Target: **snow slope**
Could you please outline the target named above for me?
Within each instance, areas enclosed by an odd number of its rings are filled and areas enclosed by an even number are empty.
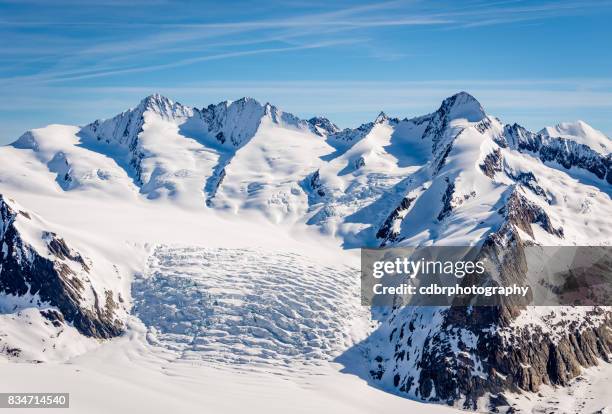
[[[612,144],[609,138],[583,121],[579,120],[575,122],[564,122],[552,127],[547,127],[539,132],[545,135],[552,137],[559,137],[569,139],[588,146],[594,150],[605,155],[609,154],[612,150]]]
[[[170,411],[180,413],[204,412],[216,414],[242,412],[246,411],[257,414],[293,412],[298,413],[327,412],[352,414],[378,413],[382,407],[393,411],[424,412],[433,414],[458,413],[455,409],[439,406],[431,406],[397,397],[371,387],[357,377],[339,373],[337,365],[323,366],[309,372],[302,371],[304,378],[289,377],[259,372],[245,373],[176,361],[162,349],[151,349],[146,340],[146,328],[135,320],[130,326],[129,335],[103,345],[94,353],[86,354],[65,364],[0,364],[4,374],[0,379],[0,384],[5,392],[31,391],[46,392],[70,392],[70,409],[55,409],[61,413],[97,413],[122,412],[150,414]]]
[[[490,116],[473,96],[463,92],[446,99],[435,112],[414,118],[392,118],[384,114],[354,129],[340,130],[324,117],[304,121],[272,105],[245,98],[194,109],[155,94],[142,100],[136,107],[108,120],[99,120],[82,127],[54,125],[27,132],[13,144],[0,148],[0,194],[16,199],[20,205],[103,269],[93,282],[122,295],[133,316],[123,317],[128,333],[105,343],[82,336],[69,323],[56,327],[42,316],[47,305],[31,306],[30,298],[2,296],[0,330],[6,343],[0,360],[49,361],[38,370],[41,387],[55,371],[63,374],[69,387],[88,398],[75,397],[76,406],[92,409],[91,400],[101,412],[120,403],[131,404],[136,412],[175,403],[186,412],[203,403],[221,413],[252,405],[254,411],[295,411],[372,412],[384,409],[419,410],[426,406],[397,396],[487,410],[483,397],[495,379],[480,346],[483,334],[469,324],[448,326],[445,308],[405,309],[376,315],[376,323],[358,301],[359,256],[352,247],[391,245],[482,245],[489,239],[502,244],[515,239],[550,245],[610,245],[612,209],[612,165],[609,139],[584,123],[564,124],[535,133]],[[516,337],[518,324],[527,335],[551,320],[546,312],[523,310],[512,317],[516,325],[491,327],[501,336]],[[588,330],[604,323],[579,309],[563,310]],[[534,368],[517,403],[534,396],[542,374]],[[16,375],[15,389],[22,389],[33,369],[9,364],[5,368]],[[123,397],[114,402],[95,397],[89,386],[116,391]],[[132,392],[149,403],[139,405],[124,399]],[[450,412],[446,407],[427,405],[427,411]],[[30,240],[45,249],[41,232]],[[164,389],[178,396],[175,400],[155,391]],[[413,321],[412,333],[399,334]],[[446,375],[448,361],[457,365]],[[545,407],[553,406],[552,399],[543,399]],[[47,350],[50,337],[55,351]]]

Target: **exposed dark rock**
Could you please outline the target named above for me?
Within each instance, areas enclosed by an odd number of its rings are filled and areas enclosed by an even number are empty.
[[[5,346],[0,347],[0,354],[3,354],[9,356],[7,357],[17,358],[21,355],[22,351],[21,349],[4,345]]]
[[[560,319],[544,318],[543,322],[549,329],[545,330],[537,324],[514,322],[522,312],[529,312],[521,302],[508,298],[488,306],[458,306],[438,308],[439,318],[422,320],[427,311],[394,313],[387,324],[391,332],[389,340],[394,351],[393,355],[380,355],[372,370],[372,377],[414,398],[453,405],[462,400],[462,408],[476,409],[482,398],[488,395],[488,405],[493,412],[499,407],[508,405],[504,393],[525,391],[537,392],[543,384],[565,386],[580,373],[581,368],[598,364],[602,360],[610,363],[612,352],[612,310],[604,307],[594,307],[586,312],[587,316],[571,321]],[[479,250],[479,257],[488,259],[497,264],[497,280],[504,285],[525,284],[527,266],[524,248],[529,242],[522,241],[519,229],[532,236],[531,224],[538,224],[551,234],[562,237],[564,231],[554,227],[545,211],[522,195],[519,186],[510,189],[500,213],[505,219],[497,231],[488,235]],[[491,279],[470,280],[468,276],[463,282],[467,285],[488,283]],[[453,188],[450,182],[443,201],[446,206],[452,198]],[[517,181],[536,183],[535,178],[526,173]]]
[[[312,127],[311,130],[318,135],[322,136],[334,134],[340,131],[340,128],[328,119],[323,117],[313,117],[306,122]]]
[[[214,170],[212,175],[207,181],[206,187],[205,189],[207,194],[206,203],[207,207],[213,207],[213,201],[226,175],[225,165],[228,165],[225,163],[221,164]]]
[[[520,172],[517,174],[508,170],[507,175],[518,183],[527,188],[531,190],[534,194],[540,196],[549,204],[553,203],[551,199],[544,189],[539,185],[536,178],[532,172]]]
[[[191,109],[157,94],[153,94],[143,99],[137,107],[120,114],[111,119],[101,121],[97,120],[83,127],[79,134],[88,139],[92,138],[118,147],[126,151],[117,158],[121,166],[127,161],[129,167],[127,171],[132,177],[136,185],[140,187],[144,185],[142,174],[142,160],[147,156],[140,144],[140,135],[143,131],[144,119],[144,113],[150,111],[155,113],[164,119],[170,119],[178,117],[186,117],[191,115]]]
[[[221,131],[215,135],[215,137],[222,145],[226,141],[224,133]]]
[[[49,310],[42,310],[41,309],[40,314],[52,323],[54,327],[60,327],[65,321],[63,314],[57,311],[52,309],[47,309]]]
[[[612,154],[604,155],[597,152],[585,144],[581,144],[573,140],[559,137],[552,137],[545,135],[531,133],[519,125],[515,124],[511,126],[507,124],[504,129],[504,138],[510,147],[517,149],[524,152],[529,152],[535,155],[544,162],[553,162],[558,164],[566,169],[579,168],[590,172],[600,179],[605,180],[612,185],[612,174],[609,173],[612,168]]]
[[[85,262],[81,255],[68,247],[66,243],[63,239],[58,237],[55,233],[51,232],[44,231],[42,235],[43,239],[46,243],[50,253],[62,260],[67,259],[79,263],[82,267],[84,271],[89,272],[89,266]]]
[[[261,118],[266,114],[270,114],[274,122],[278,122],[276,115],[277,109],[268,104],[262,105],[253,98],[245,97],[233,102],[224,102],[214,105],[212,104],[200,110],[196,110],[195,113],[203,123],[210,135],[215,137],[218,142],[222,144],[230,143],[233,148],[238,148],[245,144],[251,138],[251,134],[258,128],[261,122]],[[242,118],[243,116],[250,124],[248,129],[232,128],[230,124],[233,118]]]
[[[452,209],[452,204],[455,187],[455,184],[447,181],[447,187],[445,193],[443,194],[442,201],[443,208],[439,213],[437,217],[438,221],[442,221],[445,218],[451,213]]]
[[[402,336],[392,335],[390,341],[396,345],[392,364],[381,355],[378,369],[373,370],[376,377],[387,378],[399,392],[407,393],[423,400],[454,404],[459,400],[463,401],[463,408],[476,409],[480,399],[488,394],[491,408],[505,405],[504,391],[523,391],[537,392],[542,384],[565,386],[579,374],[581,368],[595,365],[601,360],[609,362],[612,349],[612,312],[607,308],[592,308],[585,318],[569,323],[564,320],[557,322],[557,330],[543,331],[539,326],[527,324],[517,325],[513,323],[517,316],[526,310],[523,306],[508,302],[493,306],[458,306],[440,309],[441,321],[436,327],[422,322],[422,312],[411,313],[411,319],[397,318],[391,325],[401,329]],[[523,244],[511,223],[499,231],[511,233],[490,235],[481,250],[481,254],[499,262],[503,278],[510,283],[524,281],[525,272],[522,266]],[[412,355],[418,358],[416,378],[413,370],[406,372],[401,369]],[[422,347],[415,350],[412,339],[427,335]],[[548,326],[556,327],[551,321]]]
[[[82,256],[67,245],[64,240],[47,231],[45,237],[49,251],[55,258],[50,259],[41,254],[23,240],[14,223],[17,214],[0,194],[0,245],[5,253],[0,256],[0,294],[8,294],[18,296],[29,294],[38,296],[41,302],[57,308],[62,316],[54,318],[55,322],[65,320],[71,324],[83,335],[101,338],[108,338],[120,335],[123,331],[123,324],[115,316],[116,304],[107,295],[105,304],[96,304],[92,307],[85,306],[84,296],[89,288],[96,296],[97,293],[93,287],[82,280],[68,264],[72,262],[82,268],[84,272],[88,272],[89,268]]]
[[[375,123],[371,122],[369,123],[363,124],[358,127],[353,129],[347,128],[329,135],[330,142],[337,141],[344,143],[352,143],[356,142],[360,140],[370,133],[375,125]]]
[[[510,190],[510,194],[506,201],[505,206],[500,209],[499,213],[505,216],[509,223],[522,230],[532,237],[534,236],[531,224],[538,224],[549,233],[561,238],[564,236],[563,228],[554,228],[547,213],[539,206],[528,200],[514,187]]]
[[[496,172],[500,172],[502,169],[502,157],[500,149],[496,149],[487,155],[484,160],[479,166],[483,173],[490,178],[494,177]]]
[[[316,204],[317,200],[326,195],[325,189],[322,183],[321,183],[319,170],[317,170],[308,176],[300,182],[300,184],[308,196],[310,204]]]
[[[381,247],[390,242],[396,242],[398,239],[399,233],[394,230],[397,221],[403,218],[413,202],[417,197],[404,197],[400,203],[385,220],[383,224],[376,233],[376,239],[382,239]]]
[[[444,149],[439,156],[434,159],[434,174],[437,174],[442,168],[445,164],[447,158],[451,151],[453,146],[452,142],[451,142],[447,144],[447,145]]]
[[[479,122],[474,126],[476,130],[482,134],[483,134],[488,130],[490,129],[492,125],[490,119],[488,118],[484,118],[483,120]]]
[[[354,163],[355,170],[357,170],[365,166],[366,165],[365,160],[363,157],[359,157],[356,161],[355,159],[355,165]]]

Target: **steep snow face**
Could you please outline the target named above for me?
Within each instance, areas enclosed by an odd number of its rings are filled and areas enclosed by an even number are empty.
[[[197,112],[202,124],[195,126],[203,129],[208,136],[214,140],[213,143],[233,149],[241,147],[243,145],[254,136],[266,111],[266,107],[255,100],[251,98],[244,98],[233,102],[228,101],[220,103],[216,105],[211,105]]]
[[[263,117],[259,128],[248,144],[232,154],[223,169],[223,175],[216,187],[214,201],[210,204],[216,208],[227,209],[236,213],[246,209],[262,212],[274,222],[288,220],[293,222],[302,218],[307,210],[307,197],[299,184],[300,180],[322,164],[321,157],[330,152],[331,148],[324,142],[323,138],[311,133],[309,129],[287,128],[284,123],[278,123],[278,117]]]
[[[305,223],[319,227],[325,233],[341,237],[347,247],[396,243],[477,243],[504,221],[500,212],[511,186],[518,185],[544,207],[557,228],[568,222],[577,225],[578,211],[606,213],[612,169],[611,156],[580,142],[596,134],[585,124],[564,124],[537,135],[515,124],[510,126],[486,115],[479,101],[463,91],[444,100],[435,113],[402,121],[382,113],[372,122],[341,131],[326,118],[314,118],[308,122],[250,98],[224,102],[197,111],[157,95],[146,98],[137,107],[106,121],[97,121],[81,129],[58,126],[28,132],[9,148],[3,148],[8,168],[0,170],[4,182],[24,183],[43,192],[98,191],[102,197],[112,193],[128,199],[143,195],[149,200],[163,200],[197,209],[205,206],[238,214],[246,210],[262,213],[274,222]],[[564,240],[574,240],[574,227],[569,224]],[[46,185],[52,176],[57,185]],[[597,240],[605,239],[605,232],[597,235]],[[566,194],[577,194],[576,200]]]
[[[219,159],[218,151],[205,148],[195,140],[181,135],[180,126],[194,117],[194,110],[159,95],[153,95],[146,98],[135,108],[106,121],[97,121],[82,128],[79,135],[82,139],[81,145],[93,151],[100,152],[111,158],[128,173],[141,193],[150,199],[172,199],[184,205],[197,205],[203,203],[202,187],[205,180],[212,172]]]
[[[321,117],[313,117],[307,121],[313,129],[313,130],[317,135],[324,136],[334,134],[340,131],[340,128],[327,118]]]
[[[244,98],[237,101],[211,105],[199,112],[199,118],[186,123],[181,129],[186,135],[197,137],[205,146],[219,150],[219,157],[211,175],[207,176],[204,188],[207,206],[230,210],[236,212],[244,208],[250,208],[262,211],[275,222],[303,213],[303,208],[299,189],[293,179],[303,174],[304,168],[316,161],[316,157],[324,151],[317,129],[312,125],[269,104],[263,105],[251,98]]]
[[[448,125],[445,133],[436,132],[437,148],[420,181],[415,181],[407,196],[414,199],[401,225],[401,229],[395,237],[406,245],[417,245],[431,243],[439,243],[453,245],[468,245],[475,244],[499,222],[494,207],[503,195],[504,187],[493,182],[476,167],[485,154],[495,150],[496,146],[491,139],[491,135],[501,130],[501,125],[494,120],[487,119],[488,129],[482,132],[478,127],[480,123],[467,121],[463,118],[456,119],[448,118]]]
[[[193,123],[185,127],[196,134],[202,133],[210,139],[212,144],[219,145],[234,150],[241,147],[254,137],[264,118],[284,128],[304,130],[310,130],[311,126],[306,122],[289,113],[287,113],[268,103],[263,105],[253,98],[243,98],[236,101],[228,101],[206,107],[196,112],[202,124]]]
[[[144,115],[148,113],[152,114],[166,121],[178,121],[183,120],[193,115],[193,109],[182,105],[157,94],[154,94],[143,99],[137,107],[126,111],[111,119],[105,120],[98,120],[83,127],[83,132],[91,135],[97,139],[105,142],[109,144],[119,145],[129,147],[134,146],[145,122]]]
[[[92,150],[106,153],[128,172],[141,192],[148,198],[169,200],[192,207],[213,206],[219,189],[226,177],[226,167],[231,163],[237,152],[257,136],[266,134],[265,129],[274,128],[277,135],[310,135],[315,131],[313,126],[304,121],[269,104],[263,105],[251,98],[244,98],[232,102],[228,101],[199,110],[184,106],[157,95],[145,99],[137,108],[107,121],[93,123],[82,129],[83,145]],[[279,142],[276,151],[281,155],[285,142]],[[248,167],[255,173],[260,167],[256,165]],[[240,205],[240,200],[234,200],[234,208]],[[296,162],[297,157],[284,150]],[[222,200],[216,205],[227,206]],[[271,196],[283,198],[283,194]]]
[[[425,127],[419,139],[430,144],[430,157],[424,157],[422,167],[408,176],[407,184],[395,186],[395,194],[387,191],[381,198],[389,200],[400,195],[375,235],[384,245],[499,245],[503,250],[525,241],[545,245],[609,245],[612,235],[606,222],[612,213],[609,184],[606,180],[610,153],[601,155],[576,140],[531,133],[517,126],[510,127],[483,113],[481,106],[464,93],[444,101],[437,112],[418,119]],[[499,392],[517,386],[535,392],[543,381],[563,385],[584,366],[595,365],[600,358],[607,360],[612,342],[608,332],[610,321],[609,309],[561,308],[543,310],[506,308],[478,310],[434,307],[395,309],[379,317],[383,324],[366,341],[370,364],[370,376],[384,388],[419,399],[460,405],[465,408],[477,408],[487,391],[496,396],[482,405],[488,410],[507,403]],[[578,331],[566,334],[569,320]],[[559,352],[565,352],[565,362],[559,362]],[[540,328],[558,323],[552,331]],[[367,134],[357,142],[367,142]],[[390,208],[380,202],[376,207]]]
[[[463,125],[467,123],[478,122],[484,119],[486,115],[480,103],[472,96],[463,91],[444,100],[438,110],[431,115],[431,118],[424,133],[432,142],[434,152],[438,151],[449,144],[448,139],[452,140],[457,134]],[[455,125],[451,125],[451,121],[455,121]]]
[[[595,151],[573,139],[531,133],[517,126],[502,126],[498,120],[487,116],[479,102],[469,94],[462,92],[445,100],[435,113],[402,121],[382,113],[376,119],[357,128],[340,131],[326,118],[304,121],[269,104],[262,104],[251,98],[211,105],[201,110],[190,108],[158,95],[147,97],[135,108],[106,121],[97,121],[80,129],[53,126],[24,134],[13,146],[12,156],[7,156],[6,182],[16,179],[14,172],[21,171],[30,185],[46,192],[97,191],[104,197],[111,193],[127,198],[138,197],[138,192],[150,200],[165,200],[192,208],[206,206],[235,213],[245,210],[261,211],[274,222],[305,222],[344,239],[348,246],[387,244],[395,240],[416,243],[446,239],[453,233],[453,242],[475,242],[498,224],[495,204],[503,203],[501,195],[515,179],[528,177],[513,174],[506,160],[516,160],[516,156],[502,153],[512,150],[538,158],[551,168],[562,165],[573,179],[592,185],[594,179],[612,179],[610,156]],[[463,236],[454,231],[465,227],[461,216],[475,220]],[[397,208],[411,198],[410,208],[402,211],[405,227],[397,216]],[[487,177],[499,171],[509,172],[508,180]],[[484,176],[473,165],[492,167]],[[58,186],[46,185],[51,176]],[[586,178],[578,173],[579,168],[587,173]],[[447,214],[454,208],[460,215]],[[590,130],[583,125],[580,130],[586,133]],[[564,132],[576,131],[566,126]],[[523,157],[526,164],[533,158]]]
[[[505,143],[508,131],[498,120],[487,118],[480,123],[464,123],[454,139],[445,138],[450,143],[440,159],[432,166],[434,173],[420,183],[422,189],[409,191],[405,196],[412,199],[409,214],[405,212],[400,231],[395,231],[395,239],[402,239],[402,244],[409,245],[439,241],[444,243],[460,245],[477,244],[489,233],[498,229],[504,219],[499,212],[506,202],[510,189],[517,185],[524,192],[524,196],[545,210],[555,227],[566,228],[562,237],[542,230],[537,224],[533,225],[533,232],[539,233],[536,238],[542,242],[579,244],[588,241],[598,244],[609,244],[609,235],[597,218],[601,214],[607,215],[612,213],[608,188],[605,184],[570,171],[569,175],[562,166],[551,168],[550,163],[537,158],[521,144],[514,149],[497,145],[501,138]],[[585,220],[593,224],[584,228]],[[462,123],[451,122],[451,128]],[[593,183],[595,187],[584,185]]]
[[[442,115],[448,117],[448,119],[464,119],[468,122],[477,122],[486,117],[484,110],[480,102],[467,92],[461,92],[453,96],[444,100],[438,112]]]
[[[374,121],[353,130],[346,130],[328,137],[327,142],[336,149],[323,158],[325,163],[312,172],[302,184],[302,188],[307,192],[309,204],[308,224],[320,226],[325,232],[342,236],[346,244],[354,246],[373,243],[372,222],[382,219],[380,215],[384,210],[393,206],[402,193],[408,182],[408,178],[424,164],[430,156],[430,144],[420,140],[419,127],[412,121],[402,121],[388,118],[383,114]],[[407,148],[410,144],[414,144],[411,150]]]
[[[579,120],[575,122],[564,122],[552,127],[547,127],[541,130],[539,133],[550,137],[559,137],[569,139],[588,146],[594,150],[604,155],[609,154],[612,150],[612,141],[600,131],[596,130],[584,121]]]
[[[348,128],[341,130],[336,130],[328,135],[327,141],[330,145],[339,150],[344,150],[366,137],[379,125],[388,124],[389,122],[398,123],[397,119],[390,120],[382,111],[373,122],[365,123],[354,129]]]
[[[482,309],[431,307],[395,309],[380,317],[382,324],[366,341],[370,362],[370,376],[384,389],[402,393],[416,399],[454,404],[467,408],[489,410],[508,404],[501,392],[517,387],[535,392],[542,382],[564,385],[585,366],[597,364],[600,358],[607,361],[612,340],[609,335],[610,309],[576,308]],[[528,152],[497,145],[503,141],[505,127],[496,121],[487,118],[485,123],[450,122],[451,127],[463,125],[441,163],[435,162],[418,191],[409,191],[388,217],[377,235],[384,243],[409,246],[429,244],[464,245],[497,244],[505,251],[526,241],[546,245],[609,245],[611,236],[607,222],[612,212],[612,203],[608,194],[598,187],[587,185],[582,180],[569,176],[563,167],[553,168]],[[485,397],[490,392],[495,398]]]
[[[427,162],[427,168],[411,177],[412,183],[378,230],[384,244],[399,242],[406,245],[426,243],[440,243],[460,245],[479,244],[488,233],[498,230],[504,219],[500,212],[515,185],[525,192],[525,197],[546,211],[553,228],[567,228],[564,233],[543,231],[537,223],[526,233],[545,243],[609,243],[609,235],[604,226],[590,226],[584,230],[584,220],[591,221],[595,210],[604,215],[610,214],[610,186],[606,183],[611,155],[601,155],[586,146],[568,138],[558,138],[532,133],[517,125],[509,126],[492,117],[483,116],[482,107],[466,94],[461,93],[444,101],[439,110],[432,115],[421,119],[422,124],[427,125],[421,139],[431,142],[433,154]]]
[[[116,336],[123,332],[128,310],[123,298],[129,298],[129,294],[117,280],[122,278],[119,267],[100,257],[99,253],[78,243],[79,251],[74,248],[75,244],[51,231],[54,227],[36,215],[27,211],[15,202],[0,195],[0,351],[12,359],[44,361],[62,359],[91,348],[95,342],[79,337],[108,338]],[[22,323],[21,334],[15,334],[16,326]],[[69,344],[70,339],[75,341],[74,345]]]

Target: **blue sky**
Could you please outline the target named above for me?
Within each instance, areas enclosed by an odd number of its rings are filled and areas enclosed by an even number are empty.
[[[534,129],[564,121],[582,119],[612,137],[612,24],[612,1],[592,1],[479,1],[405,1],[373,2],[301,0],[279,1],[228,1],[100,0],[86,4],[80,0],[0,0],[0,144],[12,141],[28,129],[52,123],[80,124],[111,116],[137,104],[141,98],[156,91],[181,102],[199,107],[247,95],[274,104],[301,117],[323,114],[345,128],[373,119],[380,110],[399,117],[418,115],[434,111],[443,98],[463,89],[473,94],[489,112],[508,122],[517,122]]]

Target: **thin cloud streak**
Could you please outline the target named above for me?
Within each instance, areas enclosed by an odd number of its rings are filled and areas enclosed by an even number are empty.
[[[328,81],[316,82],[311,81],[297,82],[206,82],[176,87],[159,88],[152,86],[114,87],[82,87],[57,89],[76,96],[133,96],[138,100],[148,94],[158,92],[176,100],[185,95],[192,99],[202,96],[201,102],[191,102],[201,106],[213,103],[208,96],[218,95],[225,99],[236,99],[246,95],[265,101],[270,97],[276,97],[282,100],[289,98],[298,106],[302,106],[301,101],[310,105],[323,99],[321,106],[330,105],[334,107],[334,111],[343,111],[350,112],[367,108],[381,110],[380,106],[404,108],[422,106],[422,100],[434,100],[438,103],[445,97],[462,90],[470,92],[486,106],[491,105],[502,108],[523,109],[548,108],[587,107],[612,108],[612,90],[599,90],[596,85],[605,85],[612,89],[612,79],[589,80],[582,83],[573,79],[551,81],[551,80],[502,80],[498,81],[458,80],[449,81],[437,80],[414,82],[343,82]],[[53,97],[56,88],[46,87],[34,90]],[[15,107],[19,99],[5,103],[6,108]],[[42,106],[47,105],[47,101],[41,100]],[[328,100],[331,96],[335,102]],[[24,104],[29,99],[24,98]]]
[[[344,7],[322,1],[319,8],[302,6],[297,9],[280,4],[269,13],[235,13],[220,6],[217,14],[189,14],[189,7],[173,7],[173,13],[150,13],[153,8],[124,8],[112,13],[100,13],[99,7],[112,6],[120,0],[102,0],[101,6],[73,7],[76,0],[58,0],[52,8],[41,0],[25,0],[37,13],[4,13],[0,21],[1,47],[0,95],[13,97],[0,105],[7,111],[36,109],[43,114],[45,102],[52,106],[47,113],[65,107],[68,120],[74,112],[101,115],[98,111],[79,111],[80,106],[91,108],[90,99],[99,102],[108,115],[149,93],[156,92],[202,104],[248,94],[283,105],[290,111],[316,113],[319,109],[346,115],[346,119],[359,119],[355,114],[383,109],[396,112],[400,116],[414,115],[439,103],[440,99],[465,88],[488,106],[508,110],[548,111],[589,108],[610,112],[612,79],[557,79],[386,81],[340,81],[360,76],[381,79],[434,77],[454,73],[458,76],[489,76],[484,67],[497,68],[490,76],[548,76],[533,66],[533,56],[526,52],[525,67],[505,66],[501,58],[503,53],[490,49],[486,51],[489,61],[476,63],[474,57],[466,57],[464,71],[462,56],[453,56],[453,43],[494,31],[478,28],[524,22],[557,23],[544,20],[570,16],[593,15],[611,5],[612,1],[536,1],[530,4],[520,0],[455,2],[395,1]],[[179,74],[197,73],[220,79],[249,76],[267,79],[299,77],[336,78],[328,81],[226,81],[186,84]],[[312,74],[292,62],[293,52],[324,48],[306,65],[314,69]],[[592,57],[575,73],[608,75],[594,69],[603,59]],[[233,69],[247,57],[258,56],[252,70],[234,73]],[[550,73],[565,76],[572,71],[558,64]],[[5,3],[16,7],[24,1],[0,0],[0,10]],[[455,60],[432,59],[431,74],[428,59],[438,54]],[[107,85],[139,85],[143,77],[152,85],[125,87]],[[511,54],[518,51],[506,45],[504,53]],[[228,61],[208,66],[202,62]],[[1,122],[14,122],[6,114]],[[92,85],[84,90],[77,85]],[[41,20],[28,20],[31,15]]]
[[[120,74],[149,72],[189,65],[200,62],[218,60],[244,56],[250,56],[262,54],[280,53],[312,49],[317,49],[358,42],[358,40],[348,41],[330,41],[297,46],[293,47],[277,48],[270,48],[215,54],[173,61],[169,63],[118,69],[112,69],[91,73],[87,72],[83,73],[76,72],[68,73],[64,75],[55,75],[45,76],[38,78],[36,76],[21,78],[16,78],[4,79],[6,83],[18,80],[26,80],[33,83],[40,81],[47,83],[62,82],[103,77]]]
[[[136,25],[149,25],[153,28],[166,30],[159,33],[120,39],[92,46],[85,44],[64,48],[58,57],[57,64],[43,70],[36,75],[1,78],[0,83],[16,81],[51,82],[96,78],[126,73],[136,73],[176,67],[210,60],[234,58],[264,53],[277,53],[299,49],[271,47],[247,51],[241,50],[229,50],[225,52],[217,52],[209,57],[187,58],[173,63],[153,65],[149,68],[138,68],[133,65],[116,65],[120,61],[129,62],[137,57],[142,58],[158,56],[176,54],[173,49],[194,43],[193,53],[208,53],[210,46],[202,45],[204,40],[215,38],[230,38],[234,36],[249,34],[257,39],[267,32],[279,32],[267,37],[273,42],[288,42],[300,39],[302,44],[315,44],[331,40],[324,37],[362,29],[401,26],[429,26],[442,29],[467,28],[529,20],[536,20],[549,16],[606,5],[610,1],[594,2],[582,2],[548,3],[532,6],[505,6],[518,3],[499,2],[491,4],[484,3],[477,7],[464,7],[441,13],[432,7],[423,9],[401,1],[381,2],[295,17],[281,17],[275,19],[214,23],[125,22],[131,29]],[[364,49],[381,60],[405,57],[406,53],[396,53],[392,50],[378,52],[374,46]],[[224,46],[231,49],[244,44],[244,40],[228,39]],[[76,25],[94,23],[104,26],[104,22],[71,21],[67,23]],[[337,42],[336,46],[350,44],[352,42]],[[368,47],[368,41],[362,40],[363,45]],[[93,63],[86,59],[100,59]],[[43,21],[30,23],[44,25]],[[57,39],[63,45],[66,39]],[[29,22],[13,22],[17,25]],[[25,58],[24,62],[36,62]],[[24,55],[16,49],[15,54]],[[5,19],[4,24],[12,24]]]

